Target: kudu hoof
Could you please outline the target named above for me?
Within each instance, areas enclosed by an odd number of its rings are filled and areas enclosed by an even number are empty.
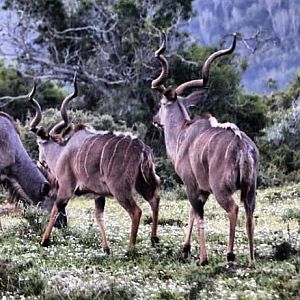
[[[159,245],[159,238],[157,237],[151,237],[151,241],[152,247],[155,247],[158,243]]]
[[[49,239],[45,239],[41,241],[41,246],[46,247],[48,247],[50,244],[50,239],[48,238]]]
[[[182,259],[187,259],[191,252],[191,245],[184,245],[182,249],[181,254]]]
[[[209,265],[208,264],[208,259],[203,259],[205,260],[200,261],[202,260],[199,260],[198,265],[203,266]]]
[[[229,252],[228,254],[227,252],[227,260],[228,262],[232,262],[235,261],[235,254],[233,252]]]
[[[107,254],[108,255],[110,255],[110,248],[106,247],[108,248],[103,248],[103,252]]]
[[[68,220],[66,216],[64,214],[60,213],[58,216],[54,225],[54,227],[60,229],[65,228],[69,225],[67,225]]]

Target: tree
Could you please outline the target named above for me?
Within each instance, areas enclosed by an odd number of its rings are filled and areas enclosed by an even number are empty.
[[[115,117],[121,116],[130,122],[145,119],[145,109],[151,110],[154,105],[149,87],[153,74],[153,52],[159,40],[159,28],[165,28],[172,40],[182,41],[185,37],[177,31],[181,21],[190,17],[192,10],[191,1],[123,0],[116,1],[108,0],[81,0],[73,1],[51,0],[6,0],[6,8],[19,14],[16,22],[10,21],[10,28],[3,31],[7,41],[14,45],[14,50],[17,54],[18,61],[26,76],[44,79],[51,79],[71,81],[76,70],[85,96],[87,108],[96,108],[102,113],[113,113]]]
[[[14,68],[10,67],[5,67],[3,63],[0,63],[0,109],[12,115],[15,119],[19,119],[20,121],[24,122],[26,118],[28,109],[30,108],[28,101],[26,101],[26,95],[32,87],[32,83],[25,79],[21,73]],[[59,106],[61,102],[65,95],[63,91],[52,82],[47,81],[38,87],[37,97],[39,100],[40,105],[44,108],[55,107]]]

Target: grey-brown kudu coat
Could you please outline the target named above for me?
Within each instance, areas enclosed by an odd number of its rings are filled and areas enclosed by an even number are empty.
[[[208,91],[206,86],[209,76],[209,67],[215,58],[230,53],[234,50],[236,42],[236,35],[230,48],[213,53],[205,62],[202,71],[202,79],[194,80],[184,83],[175,88],[165,88],[164,84],[168,75],[168,62],[162,53],[166,50],[166,35],[162,33],[163,45],[154,53],[161,63],[162,69],[161,74],[152,83],[152,88],[161,91],[160,109],[154,118],[154,123],[163,128],[167,153],[173,164],[177,173],[184,183],[191,206],[188,228],[183,247],[183,256],[186,257],[190,251],[191,237],[194,219],[197,220],[199,239],[199,255],[201,264],[206,264],[208,260],[205,243],[204,204],[212,193],[220,205],[227,213],[230,221],[229,238],[227,249],[227,258],[229,262],[235,259],[233,251],[235,232],[238,213],[238,207],[231,195],[237,190],[241,190],[241,200],[244,205],[246,213],[246,226],[249,243],[250,260],[254,261],[253,238],[253,214],[255,207],[257,174],[259,155],[257,148],[252,140],[243,132],[238,129],[236,125],[230,123],[220,124],[212,117],[208,116],[191,120],[187,110],[188,106],[200,104],[206,98]],[[200,88],[186,97],[179,96],[189,87]]]
[[[32,130],[38,135],[39,153],[39,160],[48,166],[49,170],[57,180],[58,190],[57,199],[53,207],[48,224],[42,236],[42,245],[48,245],[51,231],[57,215],[67,204],[70,198],[75,194],[91,193],[96,195],[95,206],[96,219],[101,233],[103,250],[109,254],[110,248],[106,236],[104,224],[104,215],[105,197],[114,196],[123,208],[128,212],[132,222],[129,248],[133,247],[136,241],[137,233],[142,212],[133,198],[134,189],[148,201],[152,210],[152,228],[151,239],[153,243],[158,242],[157,229],[159,202],[159,178],[155,173],[154,161],[152,150],[139,139],[128,133],[98,132],[83,124],[75,125],[69,121],[67,113],[67,105],[77,94],[76,77],[74,83],[74,93],[65,98],[61,106],[61,112],[63,121],[55,126],[48,133],[45,129],[36,127],[41,119],[41,110],[36,100],[32,98],[35,88],[30,95],[30,101],[36,112],[35,118],[31,123]]]

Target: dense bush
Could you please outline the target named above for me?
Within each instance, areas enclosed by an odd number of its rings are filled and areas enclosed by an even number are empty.
[[[299,75],[294,80],[290,85],[287,91],[278,93],[265,97],[265,101],[269,107],[268,119],[269,117],[269,124],[264,130],[264,136],[258,139],[258,144],[261,154],[261,164],[264,177],[270,184],[274,183],[299,182],[300,178],[300,96]]]
[[[0,60],[0,97],[4,97],[9,96],[14,97],[18,97],[22,95],[26,95],[32,87],[32,81],[28,82],[22,75],[18,70],[12,67],[5,67],[3,63]],[[51,81],[46,81],[41,84],[38,88],[36,93],[36,97],[43,108],[56,107],[60,104],[66,93]],[[0,100],[0,108],[22,122],[25,122],[28,109],[29,109],[29,103],[25,98],[16,100],[6,99]]]

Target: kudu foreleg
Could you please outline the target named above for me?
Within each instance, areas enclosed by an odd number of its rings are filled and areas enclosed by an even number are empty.
[[[58,211],[59,211],[56,203],[54,203],[54,204],[51,211],[48,223],[47,224],[46,228],[43,233],[41,239],[41,245],[45,247],[49,246],[50,241],[50,237],[54,224],[55,224],[58,213]]]
[[[99,196],[99,197],[95,199],[95,216],[97,223],[99,227],[100,232],[102,241],[102,247],[104,252],[108,254],[110,254],[110,249],[109,244],[107,240],[105,228],[104,219],[105,198],[104,196],[103,196]]]
[[[187,258],[190,249],[192,232],[195,219],[196,219],[198,232],[199,242],[199,257],[201,265],[207,265],[208,259],[206,248],[205,228],[204,219],[204,206],[208,198],[209,193],[204,191],[200,191],[199,193],[195,194],[191,189],[187,188],[188,195],[190,202],[192,206],[190,210],[189,217],[189,221],[188,228],[186,233],[184,245],[184,249],[186,253],[183,252],[183,258],[185,254]]]
[[[70,197],[64,198],[66,197],[59,197],[59,194],[58,197],[56,201],[54,202],[49,218],[48,223],[41,238],[41,245],[46,247],[49,245],[50,241],[50,236],[53,228],[57,220],[58,215],[63,212],[65,212],[65,209]]]
[[[182,258],[186,259],[190,253],[191,247],[191,239],[193,227],[194,226],[195,214],[193,207],[191,207],[189,212],[189,216],[188,227],[185,234],[184,242],[182,252]]]

